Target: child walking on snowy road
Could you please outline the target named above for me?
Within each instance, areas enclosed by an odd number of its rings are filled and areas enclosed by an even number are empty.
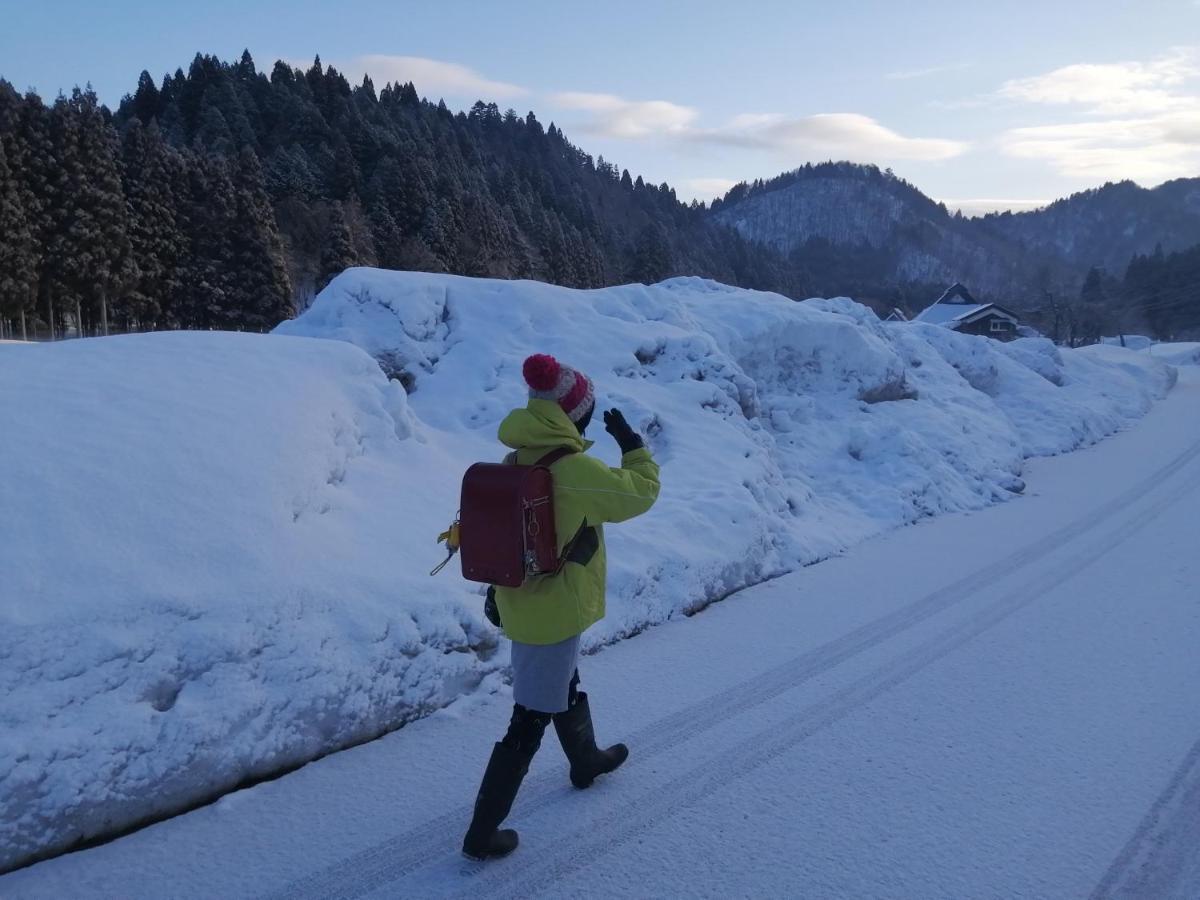
[[[595,397],[591,379],[548,356],[537,355],[527,358],[522,371],[529,388],[528,406],[512,411],[500,425],[499,440],[515,451],[507,461],[524,465],[533,464],[559,448],[569,451],[550,464],[559,555],[565,561],[558,572],[530,577],[519,588],[495,587],[488,589],[512,649],[514,708],[506,736],[495,744],[476,799],[474,815],[463,842],[463,854],[477,860],[507,855],[519,844],[516,831],[498,828],[508,814],[547,726],[552,722],[570,765],[570,781],[578,788],[588,788],[597,776],[616,770],[629,755],[623,743],[602,750],[595,744],[588,695],[580,690],[577,666],[581,633],[605,615],[606,560],[603,525],[628,520],[649,510],[659,494],[659,470],[641,438],[615,409],[604,413],[605,428],[622,450],[621,467],[613,469],[585,453],[593,444],[582,437],[594,413]]]

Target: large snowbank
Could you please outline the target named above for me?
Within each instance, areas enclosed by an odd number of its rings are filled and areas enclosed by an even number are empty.
[[[271,335],[159,334],[0,350],[0,510],[0,868],[204,799],[236,784],[378,733],[480,686],[497,687],[508,652],[481,616],[479,591],[450,571],[433,580],[426,573],[440,557],[433,538],[455,512],[460,474],[470,462],[503,454],[493,437],[500,417],[523,400],[520,363],[530,351],[552,352],[593,376],[604,405],[617,405],[644,432],[663,467],[664,495],[651,514],[610,531],[610,615],[586,636],[590,648],[840,550],[872,534],[942,512],[978,508],[1020,492],[1023,457],[1072,450],[1133,422],[1169,389],[1174,371],[1147,355],[1111,348],[1064,352],[1039,339],[1002,344],[920,324],[885,324],[850,300],[792,301],[695,279],[583,292],[541,285],[355,269],[334,280],[305,315]],[[617,450],[597,426],[598,452],[615,465]]]
[[[408,524],[446,509],[448,494],[428,477],[445,466],[438,446],[418,439],[402,386],[388,381],[367,353],[339,342],[231,334],[178,333],[89,340],[0,351],[0,574],[0,866],[194,802],[250,776],[276,771],[440,706],[479,681],[496,638],[479,622],[460,585],[417,578],[433,554],[425,538],[416,547]]]

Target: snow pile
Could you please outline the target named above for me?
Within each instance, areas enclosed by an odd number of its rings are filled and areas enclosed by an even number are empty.
[[[1143,351],[1149,349],[1155,342],[1153,338],[1146,335],[1126,334],[1121,336],[1103,337],[1099,340],[1103,345],[1119,346],[1126,349]]]
[[[1151,354],[1163,362],[1174,366],[1187,365],[1200,365],[1200,342],[1157,343],[1150,348]]]
[[[440,558],[434,538],[455,513],[460,475],[471,462],[503,455],[494,435],[501,416],[524,401],[520,364],[530,352],[551,352],[594,377],[601,405],[622,407],[663,465],[663,497],[650,515],[610,530],[610,615],[585,636],[589,647],[630,634],[753,583],[835,553],[874,533],[943,512],[978,508],[1020,492],[1023,457],[1068,451],[1130,424],[1170,387],[1173,370],[1149,356],[1114,348],[1065,352],[1037,339],[1005,345],[923,324],[885,324],[851,300],[792,301],[695,279],[583,292],[542,285],[355,269],[334,280],[305,315],[268,336],[176,332],[0,350],[0,401],[8,424],[0,439],[0,705],[0,868],[206,799],[237,784],[379,733],[500,677],[508,652],[482,617],[480,591],[450,570],[433,580],[426,573]],[[597,453],[616,465],[617,449],[596,425]]]
[[[438,447],[420,440],[401,385],[387,380],[367,353],[338,342],[233,334],[169,333],[0,349],[0,472],[0,744],[0,871],[39,850],[50,850],[210,796],[254,775],[271,773],[443,705],[478,682],[496,641],[460,584],[419,578],[435,554],[428,534],[409,530],[415,509],[453,511],[452,490],[425,477],[445,465]]]

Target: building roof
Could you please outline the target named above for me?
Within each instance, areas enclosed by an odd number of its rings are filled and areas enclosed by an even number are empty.
[[[991,306],[993,304],[976,304],[944,303],[940,301],[928,307],[915,317],[914,321],[943,325],[950,325],[968,317]]]
[[[1018,317],[1009,311],[993,303],[978,303],[962,283],[955,283],[934,303],[915,316],[913,320],[948,327],[953,329],[977,317],[983,312],[994,309],[1001,316],[1017,321]]]
[[[944,292],[942,296],[935,302],[943,304],[957,304],[980,305],[962,283],[956,282]]]

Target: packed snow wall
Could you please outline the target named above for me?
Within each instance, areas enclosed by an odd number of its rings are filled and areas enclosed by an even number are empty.
[[[481,589],[449,571],[428,577],[440,554],[434,538],[455,514],[460,475],[472,461],[501,457],[495,428],[506,411],[525,402],[520,363],[531,352],[551,352],[594,378],[602,407],[621,407],[662,463],[662,499],[648,516],[609,530],[609,616],[585,635],[590,649],[702,606],[739,588],[836,553],[873,534],[940,513],[976,509],[1020,494],[1023,458],[1082,447],[1137,420],[1172,384],[1173,370],[1147,355],[1120,350],[1061,351],[1043,340],[1002,344],[923,324],[885,324],[851,300],[795,301],[694,279],[583,292],[544,285],[353,269],[334,280],[304,315],[268,336],[180,332],[0,348],[0,722],[0,870],[192,805],[238,785],[379,734],[475,690],[502,690],[508,650],[482,616]],[[616,465],[617,448],[596,423],[597,454]]]

